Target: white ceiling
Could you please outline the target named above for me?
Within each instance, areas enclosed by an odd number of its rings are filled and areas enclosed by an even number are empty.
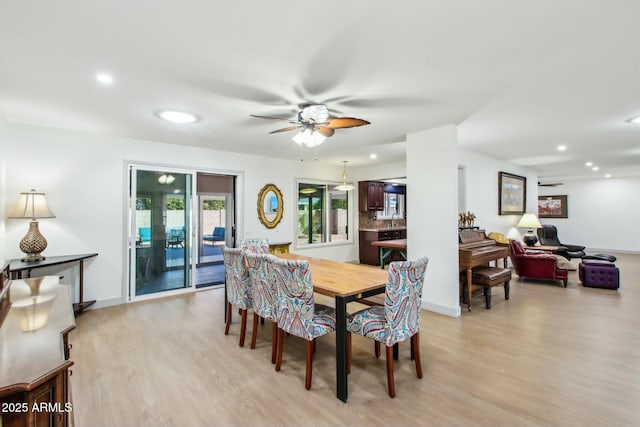
[[[294,116],[298,103],[326,102],[330,109],[372,122],[369,126],[340,130],[319,147],[319,161],[360,165],[403,159],[405,134],[445,124],[458,124],[461,147],[534,168],[545,181],[612,175],[640,174],[640,126],[625,122],[640,113],[639,1],[635,0],[538,0],[428,1],[326,0],[319,3],[285,0],[272,1],[150,0],[71,1],[0,0],[0,113],[9,121],[72,129],[165,142],[297,159],[301,152],[291,140],[292,133],[267,134],[282,124],[248,117],[252,114]],[[202,118],[198,124],[178,126],[157,119],[153,113],[163,107],[191,111]],[[102,70],[113,74],[116,82],[110,87],[99,86],[93,76]],[[601,169],[594,173],[583,164],[593,160]],[[561,154],[555,148],[562,143],[569,148]],[[378,153],[377,161],[368,159],[371,152]]]

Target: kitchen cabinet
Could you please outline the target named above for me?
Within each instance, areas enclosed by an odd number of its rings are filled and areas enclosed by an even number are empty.
[[[359,258],[361,264],[375,265],[380,266],[379,248],[371,245],[371,242],[376,241],[404,239],[406,238],[406,229],[383,229],[379,230],[359,230]],[[397,254],[393,254],[391,260],[394,261],[399,261],[404,260]]]
[[[361,212],[374,211],[380,211],[384,210],[384,182],[365,181],[361,181],[358,183],[359,201],[359,209]]]

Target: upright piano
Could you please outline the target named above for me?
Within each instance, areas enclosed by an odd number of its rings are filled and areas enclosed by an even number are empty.
[[[472,271],[473,267],[488,265],[490,262],[495,261],[497,267],[497,261],[503,258],[503,266],[507,268],[508,246],[497,244],[495,240],[487,238],[484,230],[468,229],[463,229],[459,231],[459,271],[466,271],[468,310],[471,310],[472,278]]]

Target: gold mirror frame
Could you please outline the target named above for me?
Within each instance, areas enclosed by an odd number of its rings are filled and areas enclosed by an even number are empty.
[[[258,218],[265,227],[269,229],[275,228],[281,220],[283,215],[283,197],[281,192],[275,184],[266,184],[260,191],[258,196],[257,205]],[[269,192],[273,192],[277,200],[277,208],[275,213],[275,217],[272,221],[268,219],[264,210],[266,197]]]

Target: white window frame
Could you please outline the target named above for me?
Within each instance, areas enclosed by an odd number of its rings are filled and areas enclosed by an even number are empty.
[[[347,239],[340,241],[329,241],[314,243],[308,243],[302,244],[298,243],[298,217],[299,195],[299,184],[325,185],[327,194],[331,191],[333,191],[333,187],[343,184],[342,182],[330,181],[326,181],[314,179],[297,178],[295,181],[294,193],[296,202],[294,208],[293,223],[294,249],[305,249],[334,246],[349,245],[354,243],[354,229],[355,225],[354,218],[354,202],[353,191],[347,191],[347,210],[348,226]],[[330,236],[330,226],[329,222],[330,208],[330,197],[325,197],[323,211],[326,226],[325,229],[325,238],[328,240]]]

